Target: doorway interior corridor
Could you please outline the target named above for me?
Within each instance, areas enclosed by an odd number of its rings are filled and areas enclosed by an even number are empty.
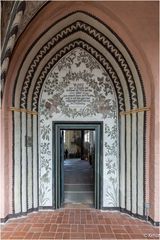
[[[55,173],[54,171],[55,204],[55,208],[60,208],[72,204],[77,204],[84,205],[90,207],[100,208],[101,200],[101,181],[100,183],[101,173],[100,169],[101,167],[101,160],[102,156],[101,151],[102,143],[102,130],[103,124],[100,122],[92,122],[88,123],[84,122],[80,123],[72,122],[68,123],[64,122],[53,122],[53,145],[55,150],[53,158]]]
[[[64,174],[64,189],[64,206],[72,204],[81,204],[88,206],[93,207],[94,195],[94,172],[95,150],[95,131],[87,130],[62,130],[63,139],[64,145],[64,164],[63,168]]]

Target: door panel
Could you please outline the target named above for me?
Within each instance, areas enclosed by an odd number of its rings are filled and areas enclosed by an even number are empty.
[[[61,165],[60,169],[61,167],[60,172],[61,172],[60,175],[60,189],[61,187],[60,196],[60,202],[61,206],[63,206],[64,200],[64,132],[65,131],[61,130],[60,143],[60,167]]]

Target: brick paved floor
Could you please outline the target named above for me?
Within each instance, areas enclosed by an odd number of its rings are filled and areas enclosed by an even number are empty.
[[[154,227],[149,223],[136,219],[124,214],[117,212],[102,212],[99,210],[88,208],[84,209],[68,208],[58,210],[54,211],[40,211],[42,212],[28,214],[27,217],[19,218],[13,220],[9,220],[7,223],[2,226],[1,235],[1,239],[159,239],[159,227]]]

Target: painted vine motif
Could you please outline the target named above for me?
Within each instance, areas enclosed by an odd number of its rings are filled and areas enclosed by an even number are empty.
[[[114,176],[118,176],[118,169],[119,165],[118,160],[118,142],[117,133],[118,131],[117,120],[114,116],[111,123],[105,123],[105,127],[104,132],[106,136],[106,141],[104,142],[105,152],[105,167],[106,165],[105,172],[107,179],[105,179],[111,183],[111,184],[107,186],[106,191],[105,189],[107,200],[108,205],[111,206],[116,207],[118,202],[118,191],[119,187],[118,178]]]
[[[106,94],[112,94],[111,89],[106,78],[106,74],[102,73],[102,77],[95,78],[95,77],[91,72],[87,72],[86,69],[82,71],[76,72],[72,72],[69,68],[69,71],[63,77],[59,77],[59,81],[57,80],[58,76],[58,72],[51,73],[49,78],[45,85],[44,92],[48,94],[48,96],[52,95],[52,97],[46,100],[42,100],[40,108],[44,110],[40,113],[45,113],[49,119],[53,114],[62,112],[62,114],[70,118],[75,118],[79,116],[84,117],[89,116],[94,116],[98,113],[102,114],[102,118],[105,119],[108,113],[113,113],[112,109],[115,109],[116,102],[111,99],[106,99]],[[65,101],[66,88],[69,93],[68,97],[74,96],[74,101],[80,104],[82,102],[81,107],[77,108],[77,105],[71,107],[71,100]],[[79,86],[82,92],[87,95],[82,95],[78,88]],[[63,69],[61,65],[60,69]],[[87,99],[87,105],[85,103]],[[72,94],[74,90],[74,95]]]
[[[104,186],[103,191],[104,193],[103,206],[118,206],[118,158],[117,113],[117,102],[109,75],[93,57],[86,51],[80,48],[76,48],[61,59],[48,75],[43,86],[41,93],[41,99],[39,107],[40,109],[40,143],[40,206],[51,206],[53,194],[52,183],[52,121],[69,121],[73,120],[80,121],[104,121],[104,152],[103,156],[104,160],[104,165],[103,176]]]
[[[51,158],[50,141],[50,137],[51,129],[50,124],[45,125],[44,122],[45,124],[44,120],[41,120],[41,128],[40,128],[42,141],[40,145],[40,169],[40,188],[39,199],[39,203],[41,206],[45,206],[45,205],[49,200],[49,196],[46,196],[51,192],[50,183],[50,173],[52,169],[51,162]]]

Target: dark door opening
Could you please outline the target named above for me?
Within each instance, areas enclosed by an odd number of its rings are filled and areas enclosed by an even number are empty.
[[[71,203],[80,203],[89,204],[93,206],[98,209],[102,208],[101,207],[102,192],[101,181],[102,177],[103,147],[103,122],[53,122],[53,157],[54,173],[53,171],[54,204],[56,209],[64,206],[64,204]],[[66,133],[71,130],[73,131],[73,137],[69,144],[73,145],[75,142],[77,146],[70,149],[66,144]],[[78,130],[80,134],[80,138],[75,136],[78,135]],[[74,134],[76,130],[77,134]]]
[[[61,198],[62,202],[61,204],[66,206],[69,204],[84,204],[88,206],[94,206],[94,189],[95,189],[94,185],[95,181],[94,182],[95,150],[95,130],[81,130],[61,130],[61,134],[63,143],[61,145],[64,150],[64,158],[63,155],[61,159],[63,165],[62,168],[63,173],[61,173],[62,179],[61,184],[64,185],[60,188],[64,190],[64,196]]]

